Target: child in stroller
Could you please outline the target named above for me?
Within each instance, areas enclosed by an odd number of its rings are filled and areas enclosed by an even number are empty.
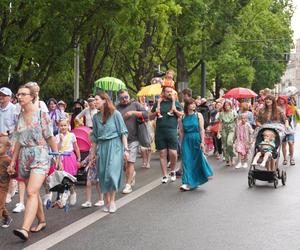
[[[255,145],[253,153],[252,163],[249,170],[248,175],[248,184],[251,188],[256,182],[256,180],[266,181],[274,183],[274,187],[277,188],[279,179],[281,180],[283,185],[285,185],[287,176],[285,171],[280,167],[279,162],[282,141],[285,136],[285,128],[283,124],[277,123],[268,123],[263,125],[255,130]]]
[[[274,131],[266,129],[266,130],[263,131],[263,139],[258,145],[258,149],[259,149],[255,156],[253,160],[252,165],[255,166],[257,165],[257,161],[260,159],[261,155],[263,158],[262,162],[260,164],[261,167],[265,167],[268,160],[269,159],[272,157],[272,154],[276,147],[275,142],[275,136],[276,136]],[[272,168],[272,164],[268,164],[267,166],[267,170],[270,171],[275,170],[273,169]]]

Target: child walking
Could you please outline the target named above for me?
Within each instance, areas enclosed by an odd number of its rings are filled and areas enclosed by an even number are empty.
[[[12,218],[10,217],[8,212],[5,206],[6,197],[8,192],[10,180],[13,177],[9,175],[9,174],[7,170],[8,166],[10,165],[11,159],[7,154],[8,149],[9,151],[10,144],[7,139],[1,138],[0,143],[0,215],[3,219],[3,220],[2,228],[8,228],[12,222]]]
[[[81,167],[87,168],[86,169],[87,173],[86,192],[86,202],[81,205],[81,207],[86,208],[92,207],[91,197],[92,195],[92,185],[95,185],[98,197],[98,201],[93,205],[99,207],[104,205],[103,196],[103,195],[100,190],[99,179],[96,166],[96,160],[92,158],[91,149],[89,153],[89,154],[81,163]]]
[[[235,149],[238,154],[238,162],[235,168],[247,168],[248,166],[247,162],[248,158],[248,155],[251,147],[253,130],[251,126],[248,121],[248,117],[247,114],[242,114],[240,117],[240,121],[237,122],[235,133]]]
[[[81,159],[79,147],[78,147],[76,138],[74,133],[70,132],[69,131],[69,123],[67,119],[62,119],[58,121],[59,133],[60,134],[56,135],[56,139],[58,144],[58,148],[59,152],[71,153],[70,154],[70,156],[63,156],[60,164],[62,164],[61,168],[65,171],[74,176],[76,176]],[[75,205],[76,201],[76,193],[73,187],[71,190],[70,188],[70,205]],[[76,157],[75,155],[76,152]],[[76,159],[77,156],[77,161]]]

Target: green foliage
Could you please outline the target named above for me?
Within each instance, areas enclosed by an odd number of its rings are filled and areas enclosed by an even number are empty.
[[[209,0],[85,0],[78,1],[70,0],[54,0],[16,1],[2,0],[0,4],[0,81],[15,90],[21,84],[30,80],[40,82],[42,89],[42,94],[45,99],[55,95],[58,99],[72,100],[73,65],[74,61],[74,46],[80,45],[80,88],[82,98],[91,92],[94,81],[101,77],[110,75],[124,80],[133,95],[144,85],[149,84],[156,67],[161,64],[163,70],[170,68],[177,69],[177,81],[188,81],[195,95],[200,95],[200,63],[203,59],[206,63],[207,89],[214,94],[220,89],[214,89],[214,82],[217,76],[223,84],[219,87],[227,89],[238,86],[251,86],[256,90],[266,87],[271,87],[280,80],[286,66],[282,56],[292,48],[292,33],[290,25],[293,9],[291,0],[239,0],[231,1]]]

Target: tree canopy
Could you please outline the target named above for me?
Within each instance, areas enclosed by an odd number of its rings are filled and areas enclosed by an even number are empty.
[[[81,96],[86,97],[91,91],[96,79],[106,76],[114,76],[124,81],[131,92],[135,93],[143,86],[149,84],[159,64],[163,70],[171,68],[177,72],[176,82],[188,82],[195,94],[199,94],[200,86],[200,63],[205,60],[207,67],[207,88],[217,97],[221,87],[227,89],[237,86],[250,86],[255,90],[267,87],[272,88],[280,79],[286,67],[284,56],[293,47],[292,40],[291,19],[293,12],[292,0],[236,0],[232,1],[210,0],[85,0],[78,1],[58,0],[13,1],[4,0],[0,3],[0,73],[1,84],[16,90],[18,86],[28,81],[37,81],[41,86],[41,93],[45,99],[53,96],[66,99],[73,99],[74,47],[80,45],[80,82]]]

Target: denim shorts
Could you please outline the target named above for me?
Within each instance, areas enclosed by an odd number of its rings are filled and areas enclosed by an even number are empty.
[[[294,142],[295,138],[294,139],[294,134],[287,134],[284,138],[282,142],[284,143],[289,142]]]

